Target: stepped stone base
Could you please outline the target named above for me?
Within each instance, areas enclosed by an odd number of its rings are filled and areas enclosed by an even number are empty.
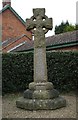
[[[51,110],[63,107],[67,106],[66,105],[66,100],[63,98],[59,96],[59,97],[52,99],[47,99],[43,100],[39,99],[41,100],[37,99],[27,99],[22,97],[17,100],[16,102],[16,106],[23,109],[30,110]]]
[[[59,92],[55,89],[54,90],[53,84],[49,82],[43,83],[37,83],[33,82],[29,84],[29,89],[28,89],[24,91],[23,97],[19,98],[16,102],[16,106],[19,108],[25,109],[28,110],[50,110],[59,108],[67,106],[66,105],[66,100],[63,98],[59,96]]]
[[[55,98],[59,96],[59,92],[55,89],[49,90],[37,90],[33,91],[33,90],[28,89],[24,92],[23,96],[24,98],[31,99],[51,99]]]

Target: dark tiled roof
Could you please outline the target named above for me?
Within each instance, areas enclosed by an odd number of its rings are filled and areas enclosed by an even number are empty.
[[[60,45],[62,46],[62,45],[67,43],[71,43],[75,42],[76,43],[77,42],[78,44],[78,29],[77,31],[69,32],[64,33],[56,35],[50,36],[51,37],[46,37],[46,46],[52,46],[57,45],[55,46]],[[30,41],[32,42],[28,42],[21,46],[12,51],[12,52],[17,51],[26,51],[32,49],[33,49],[34,41]]]
[[[18,47],[11,52],[14,52],[19,51],[23,51],[31,49],[33,49],[34,43],[34,41],[27,41],[27,42],[19,47]]]
[[[64,33],[56,35],[51,36],[46,38],[46,42],[47,46],[50,45],[63,44],[71,42],[78,41],[78,38],[76,38],[78,33],[78,29],[77,31],[69,32]]]
[[[19,40],[25,36],[26,37],[30,40],[32,40],[25,34],[24,34],[20,36],[12,39],[12,38],[4,41],[2,44],[2,46],[3,48],[10,44],[11,43],[15,42]]]

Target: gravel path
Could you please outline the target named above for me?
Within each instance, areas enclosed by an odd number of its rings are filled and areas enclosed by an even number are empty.
[[[35,111],[27,111],[23,109],[17,108],[16,105],[16,100],[21,96],[23,95],[19,93],[20,94],[12,94],[6,95],[4,96],[2,102],[3,100],[3,103],[2,107],[3,105],[2,109],[3,107],[2,114],[3,118],[76,118],[76,98],[75,94],[73,94],[69,93],[64,95],[65,94],[61,95],[66,99],[67,103],[67,106],[56,110],[49,110],[45,111],[47,110],[43,110],[39,111],[41,110]]]

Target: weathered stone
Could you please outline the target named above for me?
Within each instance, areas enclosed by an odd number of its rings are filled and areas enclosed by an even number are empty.
[[[45,9],[43,8],[36,8],[38,9],[33,9],[33,13],[34,15],[29,19],[27,19],[26,26],[27,30],[31,30],[34,34],[34,82],[30,83],[29,85],[29,89],[24,92],[23,98],[18,99],[16,102],[17,107],[26,109],[27,110],[42,110],[55,109],[60,108],[66,106],[66,100],[64,98],[60,97],[59,96],[59,92],[53,88],[53,84],[50,82],[48,82],[47,71],[46,54],[46,50],[45,37],[45,33],[47,33],[49,29],[50,31],[52,28],[52,19],[47,17],[45,14]]]
[[[66,100],[64,98],[60,97],[58,97],[54,99],[48,99],[42,100],[38,99],[40,100],[36,99],[33,99],[29,100],[31,99],[26,99],[22,97],[23,98],[19,98],[16,102],[16,104],[18,108],[22,108],[28,110],[51,110],[63,107],[67,106],[66,105]]]
[[[39,89],[39,87],[41,87],[40,89],[46,89],[46,87],[42,85],[41,86],[37,84],[40,83],[47,83],[48,79],[47,81],[47,70],[46,55],[46,50],[45,37],[45,33],[48,32],[49,29],[52,29],[52,18],[48,18],[45,14],[45,9],[43,8],[36,8],[38,9],[33,9],[33,13],[34,15],[29,19],[27,19],[27,23],[26,26],[27,30],[31,30],[34,34],[34,81],[36,84],[35,89]],[[29,86],[31,86],[30,84]],[[44,28],[46,29],[43,29]]]
[[[24,91],[24,95],[23,93],[24,98],[31,99],[33,98],[33,93],[34,91],[27,89],[28,90]]]
[[[55,98],[59,96],[59,92],[57,90],[53,89],[54,90],[35,90],[33,94],[33,99],[43,99],[41,100],[46,99],[51,99]]]
[[[24,92],[24,96],[23,94],[24,98],[31,99],[50,99],[55,98],[59,96],[59,92],[58,91],[54,89],[50,90],[44,90],[46,89],[42,90],[39,90],[41,89],[33,91],[28,89],[25,91]],[[40,88],[41,88],[41,87],[40,86]]]
[[[50,82],[46,82],[40,83],[42,82],[36,83],[37,82],[33,82],[29,84],[29,89],[32,90],[52,90],[53,88],[53,84]]]

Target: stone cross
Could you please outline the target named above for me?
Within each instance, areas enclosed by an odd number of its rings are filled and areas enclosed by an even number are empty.
[[[45,33],[47,33],[49,29],[50,31],[52,28],[52,18],[48,18],[45,14],[45,9],[43,8],[36,8],[38,9],[33,9],[33,13],[34,15],[29,19],[27,19],[26,24],[26,28],[27,30],[31,30],[34,34],[34,81],[37,82],[43,82],[47,81],[47,72],[46,57],[46,50],[45,37]]]
[[[27,19],[26,25],[26,29],[30,31],[31,30],[34,34],[34,82],[30,83],[29,85],[29,89],[28,89],[25,91],[24,92],[23,97],[19,98],[16,102],[17,107],[22,108],[28,110],[48,110],[55,109],[66,106],[66,100],[63,98],[59,96],[59,92],[58,91],[54,89],[53,84],[50,82],[48,82],[47,74],[47,70],[46,55],[46,50],[45,37],[45,33],[47,33],[49,29],[50,31],[52,28],[52,19],[47,17],[45,14],[45,9],[37,8],[38,9],[33,9],[33,13],[34,15],[29,19]]]
[[[49,29],[50,31],[52,28],[52,18],[48,18],[45,14],[45,9],[43,8],[36,8],[38,9],[33,9],[33,14],[34,14],[29,20],[28,18],[26,24],[26,28],[27,30],[31,30],[34,34],[34,47],[37,48],[45,47],[45,33],[47,33]]]

